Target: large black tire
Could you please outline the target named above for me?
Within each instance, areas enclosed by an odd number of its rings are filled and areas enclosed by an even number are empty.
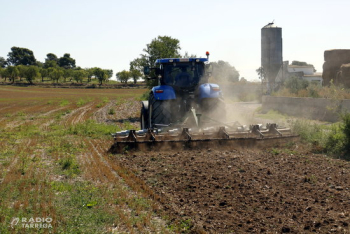
[[[142,103],[140,114],[140,125],[141,129],[146,129],[150,128],[149,124],[149,120],[148,105],[148,101],[142,101],[141,105]]]
[[[201,109],[203,114],[208,117],[212,119],[216,120],[220,122],[225,123],[227,119],[226,116],[226,106],[224,100],[221,98],[206,98],[201,101]]]
[[[171,109],[172,105],[171,100],[157,100],[155,99],[153,94],[150,94],[149,101],[149,119],[150,127],[152,128],[156,127],[155,124],[158,124],[169,125],[171,122],[172,113]]]

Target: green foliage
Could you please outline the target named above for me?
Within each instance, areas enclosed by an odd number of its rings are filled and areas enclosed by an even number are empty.
[[[91,100],[87,99],[86,100],[82,98],[80,98],[76,103],[77,106],[79,107],[84,105]]]
[[[58,58],[55,54],[51,53],[49,53],[47,54],[47,58],[45,58],[45,60],[44,67],[46,68],[53,67],[57,67],[58,65]]]
[[[115,114],[115,110],[111,108],[110,110],[109,108],[108,114],[110,115],[114,115]]]
[[[153,39],[143,50],[146,54],[141,54],[139,58],[134,59],[130,64],[131,71],[135,69],[139,71],[143,71],[143,67],[147,66],[152,67],[157,59],[162,58],[177,58],[181,57],[180,52],[181,49],[179,40],[168,36],[159,36]],[[157,80],[147,80],[147,85],[150,87],[154,86],[157,82]],[[155,73],[151,73],[151,77],[155,77]]]
[[[332,128],[332,134],[329,135],[326,147],[328,151],[336,155],[342,156],[346,159],[350,160],[350,113],[346,113],[341,115],[342,121],[340,124],[336,125]]]
[[[307,62],[296,61],[292,61],[291,65],[300,66],[312,66],[314,70],[315,73],[316,71],[313,65],[311,64],[305,63]]]
[[[140,101],[148,100],[149,99],[150,91],[147,91],[140,96]]]
[[[96,123],[96,122],[92,120],[88,120],[88,121],[74,125],[70,126],[67,131],[68,134],[70,134],[82,136],[86,136],[94,138],[106,137],[106,136],[110,137],[112,133],[114,133],[118,130],[116,126],[103,124]]]
[[[299,92],[300,90],[305,89],[309,86],[309,82],[305,80],[292,76],[294,77],[291,77],[284,82],[285,87],[289,89],[291,93],[295,93],[295,94]]]
[[[99,81],[99,85],[102,85],[102,82],[106,80],[108,77],[108,73],[106,72],[107,71],[100,68],[94,68],[94,72],[93,73],[95,76]]]
[[[60,106],[63,107],[68,105],[71,103],[67,100],[63,100],[60,102]]]
[[[32,84],[35,79],[35,78],[39,78],[40,76],[39,68],[36,66],[30,66],[26,69],[25,74],[25,78],[26,78],[28,82]]]
[[[305,120],[296,120],[291,122],[291,127],[292,131],[300,135],[301,140],[306,143],[310,143],[315,144],[321,146],[325,146],[325,144],[327,140],[328,135],[331,129],[331,126],[323,125],[322,125]]]
[[[10,81],[11,79],[13,84],[14,82],[14,81],[19,75],[20,74],[18,68],[14,66],[8,66],[6,69],[5,75],[9,77]]]
[[[137,80],[141,78],[142,76],[142,74],[139,70],[135,69],[130,69],[130,76],[133,80],[135,85],[137,82]]]
[[[36,64],[36,60],[32,51],[26,48],[14,47],[12,47],[11,50],[12,51],[8,53],[8,57],[7,61],[9,65],[10,64],[15,66],[20,65],[34,65]]]
[[[130,77],[131,79],[131,73],[129,71],[123,70],[123,71],[116,73],[117,81],[118,79],[121,83],[125,83],[125,85]]]
[[[79,166],[77,162],[75,157],[73,155],[69,155],[59,160],[59,162],[58,162],[61,167],[61,168],[67,176],[73,177],[79,174],[80,174]]]
[[[300,135],[300,137],[303,142],[310,143],[315,146],[319,148],[319,150],[326,152],[330,154],[339,156],[349,160],[350,158],[350,113],[342,114],[342,122],[329,125],[322,125],[314,123],[310,123],[310,121],[301,120],[297,120],[291,123],[291,127],[294,132]]]
[[[343,133],[345,138],[344,141],[344,152],[348,155],[350,155],[350,114],[348,113],[342,115],[342,119],[343,123],[341,129]]]
[[[52,80],[57,82],[57,84],[60,78],[61,80],[62,76],[63,78],[64,72],[61,68],[57,68],[51,67],[49,68],[48,69],[48,75]]]
[[[212,70],[213,68],[212,75],[212,76],[215,80],[220,81],[226,81],[235,82],[239,81],[239,72],[234,68],[236,67],[232,66],[227,62],[220,60],[217,62],[211,62]]]
[[[85,70],[74,70],[72,73],[72,75],[75,81],[78,82],[82,83],[83,82],[83,78],[86,77],[87,77],[87,72],[86,74]]]
[[[258,67],[260,68],[256,69],[256,71],[258,75],[260,80],[265,80],[266,74],[266,73],[263,67]]]
[[[344,144],[345,136],[341,128],[340,124],[335,124],[337,125],[333,125],[327,138],[325,146],[327,152],[334,154],[341,154],[344,148]]]
[[[7,61],[2,57],[0,57],[0,68],[5,68],[7,64]]]
[[[58,59],[58,64],[59,66],[64,68],[67,69],[74,68],[76,67],[75,60],[72,58],[71,58],[69,53],[65,53],[63,56]]]
[[[106,229],[106,224],[110,224],[118,220],[118,216],[109,211],[108,201],[107,201],[100,195],[106,195],[107,191],[101,187],[96,187],[89,182],[81,181],[75,182],[74,185],[64,181],[51,182],[51,188],[56,194],[55,208],[57,213],[61,218],[60,221],[65,225],[58,225],[56,232],[59,233],[108,233]]]

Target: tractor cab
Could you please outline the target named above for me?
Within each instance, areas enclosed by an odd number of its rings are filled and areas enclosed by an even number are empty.
[[[200,84],[208,82],[209,75],[205,72],[208,60],[207,58],[169,58],[165,59],[157,59],[155,63],[155,67],[151,69],[155,70],[155,75],[157,76],[152,79],[159,79],[159,85],[164,85],[171,86],[176,89],[189,89],[194,88]],[[145,67],[145,74],[149,76],[150,72],[149,67]]]
[[[160,59],[156,61],[156,66],[159,68],[158,73],[159,71],[160,83],[161,85],[165,85],[172,86],[178,88],[189,88],[197,86],[200,82],[202,83],[207,81],[205,74],[205,66],[204,62],[208,59],[196,59],[191,58],[187,59]]]

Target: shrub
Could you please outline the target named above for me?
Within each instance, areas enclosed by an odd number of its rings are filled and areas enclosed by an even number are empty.
[[[300,90],[306,89],[309,85],[309,82],[305,80],[293,76],[293,77],[288,78],[284,83],[285,87],[289,89],[291,93],[297,94]]]
[[[109,108],[108,114],[110,115],[114,115],[115,114],[115,110],[111,108],[110,110]]]
[[[141,95],[140,99],[141,101],[146,100],[150,99],[149,98],[150,91],[147,91]]]

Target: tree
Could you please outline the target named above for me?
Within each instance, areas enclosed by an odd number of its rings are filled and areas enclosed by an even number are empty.
[[[122,83],[128,84],[127,83],[128,79],[132,76],[131,75],[129,71],[123,70],[123,71],[116,73],[117,80],[118,80]]]
[[[36,66],[28,66],[28,67],[25,72],[25,77],[30,84],[33,84],[33,80],[35,80],[35,78],[39,78],[40,76],[39,68]]]
[[[48,69],[49,76],[54,82],[55,80],[57,84],[59,80],[62,76],[63,78],[64,73],[62,69],[60,68],[56,68],[52,67]]]
[[[57,67],[58,65],[58,58],[55,54],[51,53],[48,53],[46,56],[48,57],[46,58],[45,59],[44,67],[46,68],[53,67]]]
[[[91,79],[94,75],[94,68],[86,68],[85,70],[87,74],[88,82],[88,83],[91,82]]]
[[[138,70],[136,69],[131,70],[129,72],[131,78],[132,76],[134,83],[135,84],[136,84],[138,79],[142,77],[142,73]]]
[[[64,56],[58,59],[58,64],[59,66],[67,69],[74,68],[76,67],[75,62],[76,61],[72,58],[71,58],[69,53],[65,53]]]
[[[8,77],[9,77],[7,68],[0,68],[0,73],[1,71],[0,75],[3,79],[4,77],[5,82],[6,81]]]
[[[55,54],[51,53],[49,53],[46,55],[47,57],[45,60],[45,62],[49,61],[53,61],[58,62],[58,58]]]
[[[107,82],[112,76],[113,78],[113,70],[110,70],[106,69],[105,72],[107,76],[106,80],[107,78]]]
[[[266,75],[264,70],[263,67],[258,67],[260,68],[256,69],[256,71],[259,77],[259,79],[264,80],[265,80]]]
[[[133,78],[134,82],[134,84],[136,84],[138,79],[142,78],[143,76],[142,72],[143,68],[141,65],[140,67],[141,61],[139,57],[138,59],[136,59],[130,62],[130,69],[129,69],[131,77]]]
[[[72,69],[68,69],[60,68],[61,71],[62,69],[63,74],[64,82],[65,84],[67,79],[72,77],[72,71],[73,71]],[[71,78],[70,81],[72,80]]]
[[[44,68],[40,68],[39,70],[42,80],[42,82],[44,82],[44,78],[47,77],[49,77],[49,73],[48,69]]]
[[[1,66],[0,69],[0,78],[4,78],[3,74],[5,69],[4,70]]]
[[[191,54],[190,56],[187,51],[186,51],[184,55],[184,56],[181,57],[186,58],[196,58],[197,56],[198,55]]]
[[[181,42],[177,39],[167,36],[159,36],[153,39],[151,43],[147,44],[143,51],[146,54],[141,54],[139,58],[134,59],[130,64],[132,64],[133,68],[139,70],[140,72],[143,71],[143,67],[147,66],[152,67],[157,59],[164,58],[176,58],[181,57],[180,52],[181,48],[179,44]],[[156,80],[147,81],[148,86],[154,86],[157,82]]]
[[[232,66],[227,62],[220,60],[217,62],[213,62],[211,63],[213,70],[212,75],[214,78],[215,79],[219,81],[226,81],[235,82],[239,81],[239,72],[234,68],[236,67]]]
[[[32,51],[26,48],[14,47],[12,47],[11,50],[12,51],[8,53],[8,57],[7,62],[8,64],[16,66],[19,65],[34,65],[36,64],[36,60]]]
[[[150,44],[147,44],[145,49],[142,50],[147,53],[145,54],[141,54],[142,58],[146,59],[147,63],[147,65],[151,66],[155,63],[156,59],[163,58],[176,58],[181,57],[180,52],[181,48],[179,44],[180,42],[178,39],[172,38],[168,36],[158,36],[158,37],[152,40]]]
[[[6,73],[10,81],[12,81],[11,83],[13,84],[15,80],[15,77],[16,79],[19,75],[19,71],[17,67],[15,66],[8,66],[6,69]]]
[[[0,68],[5,68],[7,64],[6,58],[5,60],[3,57],[0,57]]]
[[[107,79],[108,75],[105,70],[104,70],[100,68],[96,68],[94,69],[94,73],[95,77],[99,80],[99,85],[101,86],[103,81],[105,81]]]
[[[81,70],[73,70],[72,75],[74,79],[78,84],[78,82],[82,83],[83,82],[83,78],[87,76],[87,72],[86,74],[85,70],[79,69]]]
[[[309,86],[309,82],[303,79],[293,76],[287,79],[286,79],[284,83],[285,87],[289,89],[291,93],[293,93],[297,94],[300,90],[305,89]]]
[[[306,63],[307,62],[297,61],[292,61],[292,64],[290,65],[301,66],[312,66],[314,71],[315,72],[316,72],[316,68],[315,70],[314,65]]]
[[[18,76],[19,76],[21,82],[23,77],[24,78],[27,76],[25,75],[27,70],[28,66],[23,65],[20,65],[16,66],[19,72]]]

